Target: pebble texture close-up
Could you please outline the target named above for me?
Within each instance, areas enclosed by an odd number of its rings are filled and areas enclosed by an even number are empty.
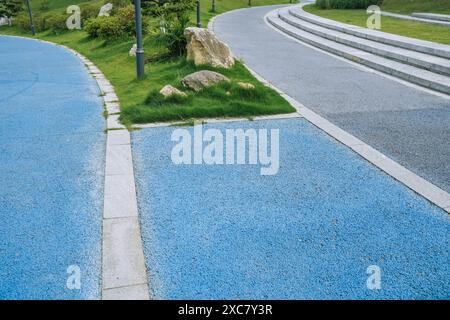
[[[0,299],[87,299],[100,298],[101,268],[101,229],[105,149],[105,121],[102,116],[103,104],[97,84],[77,57],[61,47],[33,40],[0,36],[0,254]],[[77,281],[78,271],[81,288],[77,289]]]
[[[260,165],[174,165],[171,159],[173,127],[146,129],[133,132],[132,140],[139,208],[151,297],[159,299],[384,299],[392,298],[439,299],[447,298],[450,291],[450,220],[447,213],[425,200],[313,126],[303,119],[288,119],[207,124],[204,129],[217,128],[225,135],[225,129],[279,129],[280,167],[276,175],[260,176]],[[381,273],[381,290],[367,289],[368,268],[373,265],[379,266]],[[193,137],[193,127],[179,127],[188,130]]]

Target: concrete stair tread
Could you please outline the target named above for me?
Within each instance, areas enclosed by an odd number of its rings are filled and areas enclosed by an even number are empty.
[[[410,38],[379,31],[351,25],[324,18],[306,12],[301,8],[308,3],[288,7],[290,14],[300,19],[305,20],[313,24],[319,25],[326,28],[335,30],[353,35],[358,37],[367,39],[386,44],[437,56],[448,59],[450,59],[450,45],[439,44],[433,42]]]
[[[443,58],[390,45],[376,42],[372,40],[356,37],[356,36],[320,26],[298,18],[290,14],[289,8],[284,8],[279,10],[279,17],[285,22],[301,29],[315,34],[330,40],[357,48],[372,53],[402,61],[418,67],[424,68],[432,71],[450,75],[450,59]]]
[[[432,20],[445,21],[450,22],[450,15],[444,14],[429,13],[419,12],[416,12],[412,13],[412,16],[415,17],[423,18]]]
[[[280,19],[278,15],[278,9],[268,14],[267,18],[270,23],[285,33],[295,38],[324,50],[358,63],[362,64],[383,72],[434,90],[450,94],[450,77],[438,74],[419,68],[392,60],[361,50],[338,43],[304,31],[289,24]]]

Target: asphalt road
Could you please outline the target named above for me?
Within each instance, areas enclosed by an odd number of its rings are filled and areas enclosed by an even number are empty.
[[[32,40],[0,36],[0,243],[0,299],[87,299],[100,297],[101,263],[101,228],[103,200],[103,180],[105,149],[103,106],[98,87],[78,58],[62,48]],[[78,290],[78,274],[81,286]]]
[[[214,22],[214,32],[230,46],[234,54],[241,58],[251,68],[279,88],[311,109],[417,174],[450,193],[450,100],[436,96],[368,71],[299,43],[277,32],[266,24],[263,18],[266,13],[277,8],[273,6],[247,9],[231,12],[217,17]]]

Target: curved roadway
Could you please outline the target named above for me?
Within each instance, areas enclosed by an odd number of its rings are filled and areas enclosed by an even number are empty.
[[[104,120],[102,116],[103,104],[97,85],[78,58],[62,48],[33,40],[0,36],[0,291],[0,299],[79,299],[100,298],[101,254],[101,228],[105,147]]]
[[[263,16],[277,7],[275,6],[237,10],[217,17],[214,21],[213,27],[216,34],[229,45],[235,55],[241,58],[251,68],[277,87],[309,108],[404,166],[450,193],[450,100],[401,83],[309,47],[277,32],[266,24]]]

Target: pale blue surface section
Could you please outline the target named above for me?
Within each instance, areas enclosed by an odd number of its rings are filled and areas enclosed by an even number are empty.
[[[100,298],[101,262],[101,228],[105,147],[104,120],[102,116],[103,101],[98,95],[99,89],[85,67],[74,55],[59,47],[32,40],[0,36],[0,242],[0,299],[77,299]],[[81,273],[81,290],[69,290],[66,285],[69,275],[66,271],[71,264],[79,266]]]
[[[280,120],[211,124],[204,127],[220,129],[224,133],[225,128],[278,128],[280,132],[280,170],[275,176],[261,176],[258,165],[173,165],[170,156],[175,142],[171,142],[173,127],[148,129],[133,132],[133,147],[142,230],[151,294],[154,298],[185,299],[385,299],[393,298],[413,299],[450,298],[450,220],[447,214],[417,195],[302,119]],[[368,290],[366,269],[371,265],[378,265],[381,269],[381,290]],[[181,127],[192,131],[192,127]]]

